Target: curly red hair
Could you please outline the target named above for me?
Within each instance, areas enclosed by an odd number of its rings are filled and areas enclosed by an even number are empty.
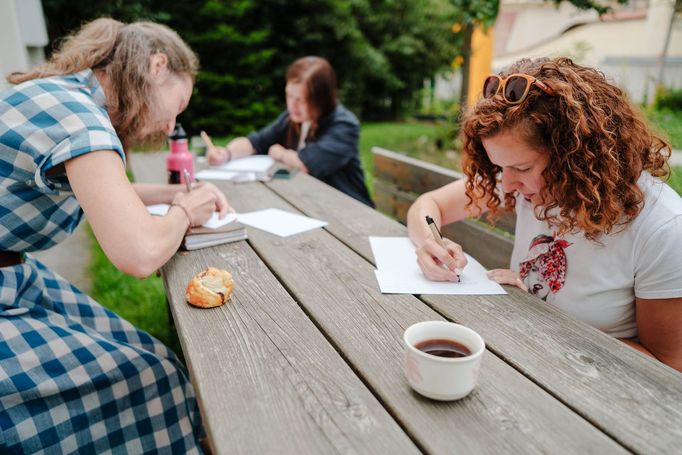
[[[489,99],[481,99],[473,109],[465,115],[462,126],[463,146],[463,169],[466,176],[467,209],[475,206],[474,201],[483,201],[494,217],[501,212],[513,210],[515,202],[514,194],[506,193],[501,197],[496,190],[502,169],[490,162],[481,140],[505,131],[517,131],[521,139],[534,148],[549,154],[549,163],[542,173],[547,186],[539,193],[544,203],[536,209],[536,216],[554,226],[560,234],[582,231],[588,239],[595,240],[601,235],[613,232],[615,227],[626,225],[638,215],[643,205],[643,193],[636,183],[644,170],[657,177],[668,177],[670,171],[667,161],[671,153],[669,144],[651,132],[644,119],[619,88],[608,82],[605,75],[595,69],[579,65],[567,58],[524,60],[515,63],[502,76],[515,73],[528,74],[549,85],[554,92],[553,96],[533,87],[523,102],[516,105],[508,104],[499,94]]]

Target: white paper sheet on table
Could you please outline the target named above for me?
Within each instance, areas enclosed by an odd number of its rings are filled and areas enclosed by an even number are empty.
[[[429,281],[423,274],[416,261],[415,248],[411,241],[406,237],[369,237],[377,268],[375,274],[382,293],[413,294],[483,295],[488,294],[506,294],[505,290],[498,284],[487,278],[485,268],[473,258],[467,254],[468,263],[463,272],[458,283]]]
[[[219,219],[219,212],[214,212],[209,220],[201,226],[209,228],[216,229],[227,224],[232,222],[236,219],[237,215],[234,213],[228,213],[223,219]],[[167,204],[156,204],[154,205],[147,206],[147,210],[148,210],[150,214],[158,216],[165,216],[171,206]]]
[[[286,237],[306,231],[328,225],[327,222],[273,208],[270,209],[238,214],[237,218],[240,223],[283,237]]]
[[[196,178],[200,180],[222,180],[240,182],[250,182],[258,180],[255,172],[236,172],[213,169],[207,169],[200,171],[196,174]]]
[[[274,159],[268,155],[253,155],[236,159],[230,161],[225,164],[211,168],[213,170],[239,172],[245,172],[266,173],[275,163]]]

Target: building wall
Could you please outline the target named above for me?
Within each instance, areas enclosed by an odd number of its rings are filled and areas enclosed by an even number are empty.
[[[42,6],[40,0],[0,0],[0,89],[8,85],[4,76],[16,71],[24,71],[44,61],[44,53],[43,48],[48,44],[48,40]]]
[[[577,12],[571,4],[558,8],[540,0],[508,0],[502,2],[501,11],[495,26],[495,53],[492,65],[493,72],[499,72],[521,58],[568,56],[578,63],[597,67],[628,93],[631,99],[637,103],[652,102],[658,81],[668,88],[682,88],[682,15],[678,14],[674,22],[665,61],[661,58],[665,40],[672,15],[673,0],[633,0],[625,7],[619,7],[614,14],[598,18],[594,12],[588,14]],[[460,93],[459,88],[441,77],[436,84],[436,96],[441,93]]]
[[[499,72],[520,58],[525,57],[529,58],[567,56],[582,64],[597,67],[628,93],[631,99],[639,104],[653,101],[656,86],[659,82],[670,88],[682,88],[682,17],[677,17],[673,24],[665,62],[661,58],[672,13],[672,0],[652,0],[643,14],[627,16],[623,19],[614,19],[584,24],[573,28],[553,39],[539,42],[536,45],[518,52],[496,55],[493,62],[493,70]]]

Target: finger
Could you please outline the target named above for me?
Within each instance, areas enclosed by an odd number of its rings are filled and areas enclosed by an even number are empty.
[[[231,208],[226,198],[221,193],[221,196],[217,199],[216,204],[219,214],[219,219],[223,219]]]
[[[527,288],[519,276],[518,273],[511,270],[505,269],[494,269],[487,272],[486,275],[492,280],[499,284],[503,284],[512,285],[521,289],[527,292]]]
[[[446,265],[452,261],[452,257],[449,251],[433,238],[429,238],[424,244],[421,248],[428,254],[432,257],[438,260],[440,264]]]
[[[423,254],[417,257],[417,261],[423,273],[429,280],[436,281],[456,281],[459,277],[453,272],[445,268],[428,254]]]
[[[449,267],[460,275],[468,262],[461,246],[454,242],[448,241],[446,245],[449,253],[453,259],[453,267]]]

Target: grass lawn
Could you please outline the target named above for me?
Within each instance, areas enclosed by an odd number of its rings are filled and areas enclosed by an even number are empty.
[[[174,327],[169,324],[168,308],[166,302],[165,292],[161,278],[154,275],[145,279],[138,279],[122,272],[112,265],[88,228],[90,234],[92,238],[92,258],[90,266],[90,274],[92,281],[92,289],[90,295],[98,302],[149,333],[164,343],[180,355],[182,355]]]
[[[154,276],[141,280],[124,274],[116,269],[108,260],[95,241],[93,241],[93,260],[91,264],[91,275],[93,284],[92,297],[96,300],[162,341],[181,355],[177,338],[173,328],[169,327],[166,300],[161,278]],[[378,146],[428,160],[447,167],[456,167],[456,152],[440,152],[435,144],[439,140],[446,144],[451,143],[448,137],[450,125],[416,122],[404,123],[367,123],[362,126],[360,143],[361,157],[366,173],[368,187],[372,189],[372,166],[370,150],[372,146]],[[675,167],[673,171],[669,184],[682,195],[682,167]],[[227,138],[216,138],[215,142],[221,145],[227,143]]]
[[[682,150],[682,111],[663,110],[659,111],[651,109],[652,110],[645,110],[645,114],[651,124],[657,132],[670,141],[674,149]]]

